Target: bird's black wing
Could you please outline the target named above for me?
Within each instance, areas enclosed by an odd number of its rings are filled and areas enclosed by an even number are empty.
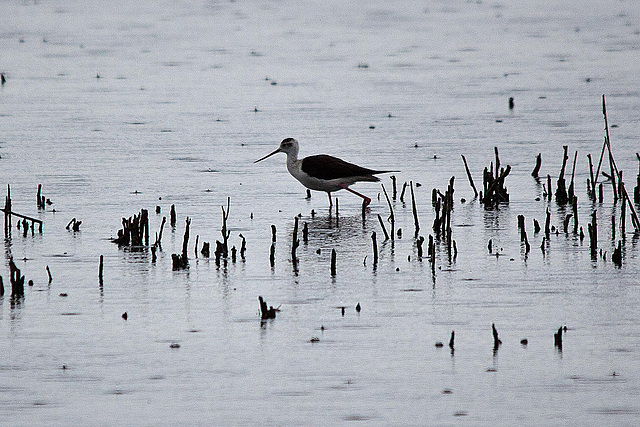
[[[302,171],[311,176],[321,179],[326,180],[360,176],[372,175],[381,172],[356,165],[335,157],[327,155],[316,155],[303,158],[301,166]]]

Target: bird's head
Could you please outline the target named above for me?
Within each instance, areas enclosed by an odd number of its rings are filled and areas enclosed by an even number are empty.
[[[291,138],[286,138],[281,141],[279,148],[267,155],[253,162],[255,163],[259,162],[271,156],[280,152],[286,153],[288,157],[292,155],[292,156],[297,157],[299,147],[297,139]]]

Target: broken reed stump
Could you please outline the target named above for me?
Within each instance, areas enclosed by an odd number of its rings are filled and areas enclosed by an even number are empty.
[[[210,256],[210,243],[208,242],[203,242],[201,251],[200,252],[205,258],[209,258]]]
[[[12,256],[9,261],[10,275],[10,282],[12,287],[11,298],[20,298],[24,297],[24,290],[25,276],[21,274],[21,272],[14,262]]]
[[[378,249],[377,242],[376,233],[374,230],[371,235],[373,251],[373,263],[374,269],[377,265],[378,261]]]
[[[546,210],[545,227],[545,237],[548,239],[550,235],[550,222],[551,216],[548,206]]]
[[[468,179],[471,186],[474,191],[474,197],[477,197],[479,193],[475,185],[470,171],[468,165],[467,161],[464,155],[461,155],[465,168]]]
[[[268,309],[268,306],[265,300],[260,296],[258,298],[260,306],[260,310],[261,320],[274,319],[276,318],[276,312],[277,310],[271,306]]]
[[[423,245],[425,240],[423,236],[421,236],[416,240],[417,256],[419,261],[421,261],[423,256]]]
[[[0,278],[0,297],[4,296],[5,289],[4,288],[3,279],[1,275]]]
[[[72,218],[72,220],[67,224],[66,229],[68,230],[72,230],[75,232],[79,232],[80,225],[82,224],[82,221],[78,221],[76,218]]]
[[[531,174],[532,177],[537,178],[538,178],[539,171],[541,167],[542,157],[541,158],[541,153],[539,153],[536,158],[536,163],[534,168]]]
[[[587,154],[588,162],[589,160],[589,165],[590,179],[588,179],[588,185],[587,192],[590,199],[595,202],[596,200],[596,182],[594,176],[593,168],[593,164],[591,154]]]
[[[37,209],[45,209],[46,205],[46,199],[45,197],[41,195],[42,189],[42,184],[38,184],[37,193],[37,201],[36,199],[37,205]]]
[[[561,170],[557,182],[557,186],[555,194],[556,203],[560,205],[565,205],[568,201],[568,194],[567,194],[565,178],[564,179],[566,165],[568,158],[568,146],[564,145],[563,148],[563,158]]]
[[[337,255],[335,249],[332,249],[331,256],[331,276],[335,276],[336,274],[336,261]]]
[[[177,216],[175,206],[176,205],[172,204],[170,210],[170,224],[172,228],[175,228],[177,220]]]
[[[397,176],[393,175],[389,177],[392,181],[392,198],[395,202],[397,195],[397,188],[396,177]]]
[[[189,228],[191,223],[191,219],[187,216],[185,223],[185,231],[183,239],[183,245],[181,254],[172,254],[172,266],[173,270],[185,269],[189,267],[187,252],[188,248],[189,232]]]
[[[611,258],[613,262],[616,266],[621,267],[622,265],[622,242],[618,240],[618,244],[617,246],[614,250]]]
[[[303,243],[308,243],[308,237],[309,233],[308,228],[308,223],[306,222],[303,223],[303,228],[302,232],[303,236]]]
[[[51,284],[53,279],[52,280],[52,275],[49,267],[47,264],[46,269],[48,276],[48,284]]]
[[[509,195],[504,183],[505,179],[511,171],[510,164],[505,168],[499,169],[500,163],[497,146],[495,149],[495,156],[496,162],[494,171],[493,162],[490,168],[485,168],[483,172],[483,192],[481,195],[481,201],[487,209],[496,205],[501,202],[508,203],[509,201]]]
[[[246,247],[246,241],[245,237],[241,234],[239,234],[239,236],[242,240],[241,244],[240,253],[241,258],[244,262],[245,259]],[[306,222],[303,231],[303,233],[305,228],[306,230]]]
[[[198,251],[199,235],[196,235],[195,243],[194,248],[194,254],[195,258],[198,258]]]
[[[502,343],[502,342],[499,338],[497,329],[496,328],[494,323],[492,323],[492,332],[494,344],[494,351],[496,351]]]
[[[414,234],[414,238],[418,238],[419,228],[420,230],[417,211],[415,196],[414,193],[413,183],[414,182],[410,181],[410,189],[412,200],[412,210],[414,221],[414,226],[415,230]]]
[[[166,222],[166,218],[167,217],[163,216],[159,232],[159,234],[156,234],[156,240],[154,244],[154,246],[159,247],[161,247],[161,243],[163,231]]]
[[[573,215],[574,222],[573,233],[576,234],[578,233],[579,221],[578,222],[577,196],[574,195],[571,200],[571,204]]]
[[[275,243],[276,241],[276,227],[275,225],[271,225],[272,241],[272,243]]]
[[[592,259],[595,259],[597,256],[597,224],[596,215],[597,211],[594,210],[591,215],[591,221],[588,225],[588,231],[590,242],[590,247]]]
[[[275,243],[272,242],[271,246],[270,247],[270,255],[269,257],[270,261],[270,265],[272,269],[275,265]]]
[[[562,341],[563,327],[560,327],[556,333],[554,333],[554,346],[558,348],[561,352],[562,350]]]
[[[103,281],[103,275],[104,263],[104,259],[103,255],[100,255],[99,262],[99,284],[102,285]]]
[[[535,219],[533,220],[534,228],[534,234],[538,234],[540,232],[541,228],[539,223],[537,219]]]
[[[449,347],[453,352],[454,348],[454,343],[455,335],[455,331],[452,330],[449,342]]]

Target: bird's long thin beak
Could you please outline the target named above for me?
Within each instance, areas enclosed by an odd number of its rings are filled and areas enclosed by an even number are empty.
[[[254,163],[260,162],[261,161],[271,156],[280,152],[281,152],[280,148],[277,149],[271,153],[253,162]]]

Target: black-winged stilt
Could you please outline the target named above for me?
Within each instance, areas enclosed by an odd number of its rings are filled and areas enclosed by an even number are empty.
[[[295,138],[284,138],[278,149],[254,162],[259,162],[277,153],[282,152],[287,154],[287,168],[290,174],[306,187],[312,190],[327,192],[332,207],[331,192],[344,189],[364,199],[365,207],[371,202],[370,198],[349,188],[350,185],[360,181],[378,182],[379,178],[373,175],[397,171],[382,171],[365,168],[332,156],[321,154],[298,159],[299,144]]]

